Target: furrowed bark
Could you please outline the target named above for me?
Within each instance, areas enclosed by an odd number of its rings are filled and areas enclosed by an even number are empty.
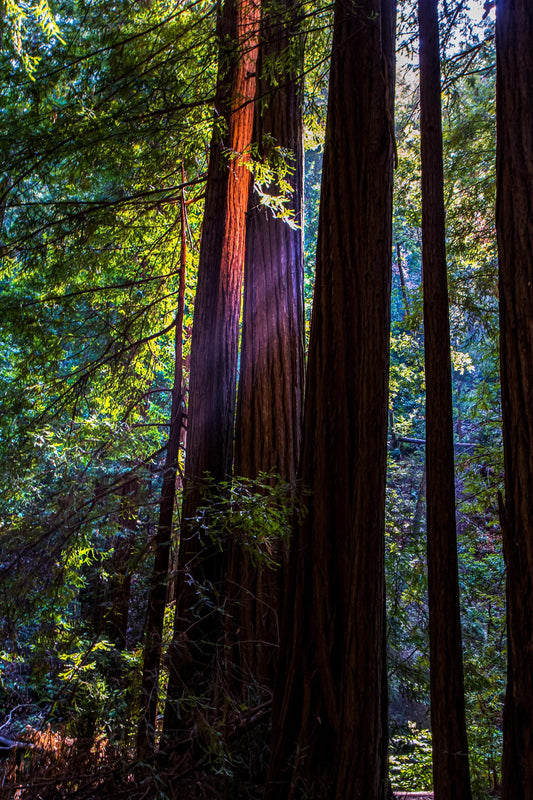
[[[186,466],[177,582],[174,645],[170,655],[170,674],[164,724],[165,736],[183,727],[178,708],[181,693],[192,679],[199,680],[214,658],[224,630],[220,593],[227,567],[227,542],[222,538],[215,542],[195,525],[194,519],[200,506],[206,502],[205,489],[230,478],[232,463],[239,324],[245,239],[245,219],[249,189],[249,172],[245,163],[252,138],[255,73],[260,6],[258,0],[227,0],[219,21],[219,75],[215,108],[215,126],[211,143],[191,347]]]
[[[303,193],[303,143],[302,114],[303,92],[303,41],[300,33],[299,0],[284,0],[264,9],[258,63],[259,76],[254,127],[254,140],[259,145],[259,158],[272,158],[274,146],[289,151],[292,173],[287,178],[293,190],[287,206],[297,227],[275,218],[272,211],[261,203],[257,192],[251,192],[247,220],[243,323],[236,430],[235,475],[254,479],[262,472],[270,473],[295,486],[301,434],[304,360],[303,253],[302,207]],[[234,669],[238,681],[247,682],[250,678],[272,688],[275,659],[279,645],[279,619],[283,570],[254,565],[244,549],[236,544],[231,550],[227,590],[233,599],[239,641],[233,652]],[[262,74],[267,64],[275,59],[284,59],[276,88]],[[286,545],[280,543],[273,555],[286,568]],[[280,194],[279,186],[263,187],[274,195]]]
[[[500,360],[505,476],[505,504],[501,503],[501,521],[507,577],[507,638],[508,670],[503,729],[502,800],[531,800],[533,796],[533,672],[531,655],[533,651],[533,280],[533,107],[531,97],[533,82],[533,8],[529,0],[499,0],[496,5],[497,99],[497,199],[496,218],[499,264],[500,327]]]
[[[456,528],[452,389],[445,233],[440,86],[440,61],[437,0],[419,0],[421,151],[422,183],[422,245],[426,395],[426,482],[428,593],[430,642],[430,677],[434,788],[436,800],[467,800],[471,798],[465,713]]]
[[[334,29],[319,230],[316,279],[305,403],[301,475],[304,487],[310,492],[307,517],[295,532],[291,545],[289,587],[286,598],[280,663],[273,701],[272,756],[265,798],[311,798],[380,800],[385,797],[387,764],[387,704],[385,650],[384,521],[392,233],[393,107],[394,79],[394,2],[367,0],[352,5],[338,0],[335,6]]]

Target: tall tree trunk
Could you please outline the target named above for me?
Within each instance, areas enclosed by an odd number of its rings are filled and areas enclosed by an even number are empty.
[[[284,58],[286,66],[276,77],[277,89],[266,76],[259,78],[253,137],[259,146],[259,157],[268,160],[274,146],[291,152],[290,162],[293,172],[288,176],[293,192],[288,206],[298,227],[292,227],[261,204],[257,192],[251,192],[247,220],[243,324],[236,429],[235,474],[254,479],[261,472],[274,472],[282,479],[295,485],[301,433],[304,361],[303,244],[302,215],[303,173],[302,106],[303,41],[300,32],[299,0],[276,0],[274,8],[264,9],[258,63],[258,75],[262,77],[267,63]],[[231,549],[228,582],[236,607],[240,644],[233,656],[245,682],[252,676],[261,683],[272,687],[274,658],[279,646],[279,612],[283,570],[256,567],[243,548],[236,546]],[[285,547],[280,546],[276,556],[281,563],[286,563]],[[276,196],[281,189],[275,185],[266,188]]]
[[[523,800],[533,798],[533,415],[533,108],[532,100],[533,74],[533,6],[529,0],[498,0],[496,10],[497,92],[497,211],[496,216],[499,262],[501,377],[505,480],[505,503],[501,515],[504,553],[507,571],[508,676],[504,711],[503,742],[502,796],[504,800]]]
[[[185,485],[179,555],[175,626],[164,727],[166,735],[181,727],[177,705],[183,686],[195,673],[197,678],[211,661],[224,629],[219,596],[227,568],[227,545],[225,541],[213,542],[194,525],[194,518],[200,505],[205,502],[206,477],[216,484],[231,476],[239,326],[245,243],[245,221],[250,181],[245,159],[252,138],[255,89],[255,68],[260,10],[259,0],[226,0],[218,26],[220,44],[215,126],[211,142],[191,349]]]
[[[145,628],[145,637],[141,702],[143,706],[138,728],[137,743],[138,758],[143,759],[152,754],[154,746],[158,697],[158,686],[167,591],[167,586],[172,534],[179,452],[182,438],[184,418],[183,345],[183,331],[187,251],[186,242],[186,215],[185,192],[183,188],[181,200],[181,239],[178,305],[176,317],[174,382],[172,392],[171,416],[160,501],[158,525],[154,544],[155,550],[154,564],[151,580]],[[182,183],[186,182],[182,164]]]
[[[266,798],[376,799],[385,797],[387,760],[387,710],[385,632],[384,525],[392,236],[393,101],[394,83],[394,1],[363,0],[355,5],[336,0],[314,302],[304,417],[301,474],[304,487],[309,490],[308,513],[291,542],[289,589],[286,596],[280,663],[273,704],[272,754]]]
[[[420,58],[421,159],[422,177],[422,243],[426,393],[426,472],[428,589],[430,644],[430,675],[434,789],[436,800],[467,800],[471,797],[465,715],[456,528],[452,392],[445,233],[440,86],[440,59],[437,0],[419,0]]]

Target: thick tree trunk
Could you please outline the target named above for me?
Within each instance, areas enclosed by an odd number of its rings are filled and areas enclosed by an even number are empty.
[[[220,44],[215,126],[211,144],[191,348],[186,466],[178,572],[174,645],[170,660],[169,697],[165,712],[164,733],[182,727],[176,705],[184,684],[194,672],[198,676],[211,661],[224,629],[219,594],[227,569],[227,542],[214,542],[195,527],[194,518],[200,505],[206,502],[204,492],[207,478],[217,484],[231,476],[240,310],[245,241],[245,220],[250,183],[245,158],[252,139],[259,10],[259,0],[226,0],[218,28]]]
[[[181,201],[181,242],[178,305],[176,317],[174,382],[172,392],[171,416],[160,501],[158,525],[154,544],[155,552],[146,619],[142,687],[142,700],[143,708],[139,722],[137,740],[138,757],[142,760],[153,753],[158,699],[158,689],[169,564],[175,500],[179,453],[182,440],[184,416],[183,353],[183,329],[186,273],[186,215],[185,194],[183,190]],[[184,184],[184,171],[182,166],[182,176]]]
[[[271,157],[273,145],[291,152],[290,160],[293,171],[288,177],[293,193],[288,206],[298,227],[292,227],[261,204],[257,192],[251,192],[247,222],[243,325],[236,429],[235,474],[254,479],[261,472],[274,472],[282,479],[295,485],[301,435],[304,359],[303,261],[302,203],[303,187],[302,97],[303,45],[299,28],[298,0],[277,0],[274,10],[264,9],[258,63],[258,76],[262,75],[265,62],[284,57],[287,66],[277,76],[278,86],[274,89],[268,77],[259,78],[253,138],[259,144],[259,156],[267,160]],[[256,567],[243,548],[235,546],[231,550],[228,580],[229,594],[233,595],[239,642],[233,656],[244,683],[251,677],[267,686],[272,686],[274,662],[279,644],[279,612],[283,570]],[[281,564],[286,562],[285,547],[280,546],[275,556]],[[272,194],[279,194],[279,186],[266,187]]]
[[[501,515],[504,552],[507,571],[508,678],[504,712],[502,794],[504,800],[530,800],[533,796],[533,427],[533,109],[532,97],[533,77],[533,7],[530,0],[498,0],[496,17],[497,83],[497,222],[499,268],[501,373],[503,430],[505,469],[505,503]]]
[[[274,694],[272,755],[266,799],[305,798],[378,800],[385,797],[387,758],[387,706],[385,648],[384,520],[392,235],[393,100],[394,2],[387,0],[367,0],[354,4],[336,1],[319,232],[316,281],[306,390],[301,473],[304,486],[310,491],[307,516],[295,533],[291,546],[289,588],[286,598],[280,666]]]
[[[469,800],[471,796],[465,714],[456,530],[452,392],[445,233],[440,86],[440,62],[437,0],[419,0],[420,54],[421,163],[422,171],[422,242],[426,395],[426,457],[427,547],[430,641],[430,674],[434,788],[436,800]]]

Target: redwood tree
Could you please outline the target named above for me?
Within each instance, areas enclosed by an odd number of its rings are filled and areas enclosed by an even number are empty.
[[[227,545],[223,542],[214,542],[198,529],[194,520],[198,508],[205,500],[203,489],[209,482],[220,483],[231,476],[239,326],[245,239],[245,220],[249,189],[249,173],[245,162],[252,139],[258,28],[260,7],[258,0],[226,0],[218,25],[220,46],[219,71],[215,104],[215,122],[210,151],[191,348],[185,479],[177,584],[174,646],[170,658],[170,675],[164,725],[166,734],[180,726],[176,704],[185,683],[194,675],[199,676],[212,659],[214,646],[223,632],[222,614],[216,607],[227,565]]]
[[[285,178],[293,190],[286,207],[292,219],[275,218],[256,191],[251,191],[247,221],[243,321],[236,431],[235,474],[254,479],[260,472],[271,473],[295,486],[301,431],[304,359],[303,259],[302,201],[303,187],[302,93],[303,43],[300,28],[299,0],[278,0],[264,5],[258,63],[258,83],[254,130],[254,140],[259,148],[258,157],[274,165],[283,150],[287,155],[289,172]],[[267,685],[272,685],[274,656],[279,645],[279,600],[281,595],[283,569],[258,568],[242,547],[233,547],[229,574],[229,595],[233,596],[240,643],[233,653],[245,682],[250,675]],[[279,195],[281,186],[275,184],[262,188],[274,195]],[[285,563],[285,548],[280,544],[275,559]],[[277,67],[274,81],[271,74],[272,64]]]
[[[364,0],[356,4],[336,0],[318,243],[317,266],[303,429],[301,476],[308,496],[308,513],[291,543],[289,589],[286,596],[280,665],[274,696],[271,764],[266,795],[268,800],[298,797],[375,800],[385,797],[387,757],[387,704],[385,650],[384,526],[392,233],[393,105],[394,81],[394,1]]]
[[[502,780],[504,800],[522,800],[533,798],[533,420],[533,109],[532,97],[533,77],[533,7],[530,0],[497,0],[496,9],[497,92],[497,203],[496,216],[499,266],[501,377],[503,430],[505,473],[505,505],[501,504],[501,520],[507,577],[508,677],[504,711]]]
[[[445,233],[445,218],[443,177],[438,0],[419,0],[421,152],[422,198],[422,245],[426,395],[426,459],[427,547],[430,653],[430,677],[434,788],[436,800],[467,800],[471,797],[465,712],[456,528],[452,392]]]

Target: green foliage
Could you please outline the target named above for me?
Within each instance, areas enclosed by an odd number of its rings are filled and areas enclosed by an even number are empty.
[[[291,533],[294,520],[301,517],[305,512],[302,500],[297,498],[294,486],[285,482],[274,473],[260,472],[256,479],[238,477],[229,483],[214,484],[209,481],[202,486],[202,490],[209,503],[200,507],[192,523],[200,535],[212,540],[221,548],[228,539],[244,550],[254,566],[261,565],[271,569],[278,568],[279,543],[287,540]]]
[[[393,426],[391,432],[396,437],[415,437],[424,435],[424,417],[425,383],[423,368],[423,344],[418,333],[406,330],[402,323],[394,323],[391,332],[391,345],[389,391],[389,402],[392,413]]]
[[[216,4],[205,0],[177,4],[62,0],[54,5],[7,2],[4,22],[11,40],[0,54],[3,127],[0,137],[0,576],[0,699],[5,710],[21,707],[37,722],[49,717],[77,736],[108,734],[125,740],[132,731],[140,680],[140,646],[170,411],[181,234],[181,198],[186,199],[187,278],[183,343],[187,370],[216,69]],[[456,440],[472,444],[457,459],[457,507],[468,726],[473,787],[479,799],[498,785],[505,669],[503,566],[497,504],[503,473],[500,427],[496,258],[494,227],[494,61],[491,24],[475,32],[456,3],[448,3],[442,18],[444,65],[444,149]],[[393,716],[391,771],[397,788],[415,790],[431,787],[430,735],[423,726],[429,706],[428,620],[426,594],[423,445],[404,445],[399,438],[425,438],[421,266],[418,104],[412,64],[400,77],[395,125],[397,148],[390,378],[391,438],[388,479],[386,544],[389,677]],[[205,484],[205,502],[191,523],[206,542],[222,548],[230,539],[247,553],[252,564],[274,569],[295,517],[305,513],[305,497],[271,474],[252,481],[240,478],[222,485]],[[302,5],[305,44],[305,291],[308,310],[312,299],[331,37],[331,3]],[[195,713],[204,767],[247,794],[238,776],[264,770],[266,727],[230,747],[224,737],[250,710],[225,695],[215,710],[202,695],[185,698],[182,713]],[[288,221],[291,155],[270,141],[251,148],[251,165],[263,202]],[[415,3],[398,4],[402,54],[415,54]],[[263,66],[274,87],[299,54],[297,45]],[[125,643],[116,637],[118,599],[131,581]],[[197,586],[200,600],[223,608],[225,601],[208,586]],[[171,610],[166,609],[165,642],[172,636]],[[166,789],[154,774],[154,795]],[[167,675],[166,662],[159,677],[162,693]]]
[[[465,688],[467,704],[467,726],[471,756],[471,772],[473,789],[482,797],[485,790],[499,787],[501,774],[502,710],[505,688],[506,661],[505,629],[504,564],[498,536],[491,532],[490,515],[486,515],[488,524],[485,534],[473,536],[471,530],[465,534],[460,554],[461,583],[463,611],[463,629],[465,676]]]
[[[500,781],[501,723],[506,668],[505,657],[504,568],[499,527],[497,493],[502,490],[503,473],[498,368],[496,249],[494,229],[494,78],[492,42],[481,43],[463,57],[448,38],[452,61],[446,65],[444,92],[444,152],[446,187],[447,240],[456,441],[472,443],[456,451],[460,583],[470,764],[474,796],[485,799]],[[401,443],[391,453],[387,494],[387,593],[389,637],[389,673],[393,718],[408,743],[410,732],[404,727],[429,709],[429,680],[424,525],[423,445],[400,450]],[[393,276],[391,355],[391,442],[405,436],[424,440],[423,338],[420,281],[420,210],[418,108],[410,71],[401,86],[396,124],[399,160],[395,199],[395,262]],[[394,736],[392,747],[394,771],[406,770],[398,787],[411,790],[430,788],[430,750],[415,753]],[[429,777],[425,783],[409,765],[411,757]],[[400,265],[403,271],[404,291],[400,282]]]
[[[5,0],[2,9],[2,18],[0,25],[5,22],[14,51],[20,60],[29,77],[33,79],[40,59],[38,55],[28,52],[28,48],[33,32],[37,31],[44,35],[46,41],[55,40],[64,44],[61,34],[52,10],[47,0],[37,0],[34,4],[21,3],[16,0]]]
[[[119,651],[111,642],[101,639],[96,642],[89,642],[85,651],[80,651],[80,641],[76,652],[63,653],[61,658],[62,668],[58,675],[59,686],[64,681],[64,698],[51,712],[52,716],[66,720],[65,730],[75,736],[92,740],[101,735],[111,736],[116,742],[134,734],[134,697],[131,689],[138,684],[136,676],[141,667],[140,652]],[[128,687],[125,692],[124,685]]]
[[[415,454],[397,461],[389,456],[386,502],[387,519],[386,532],[387,626],[389,669],[389,689],[393,708],[399,709],[399,713],[393,714],[398,724],[405,725],[415,705],[429,709],[429,659],[425,520],[425,475],[421,461],[422,453]]]
[[[299,227],[291,207],[292,196],[294,192],[290,180],[294,172],[294,155],[292,151],[278,146],[272,136],[264,134],[260,144],[256,143],[252,144],[250,151],[251,158],[245,163],[253,175],[254,189],[259,198],[259,203],[267,207],[275,218],[281,219],[293,229]]]
[[[413,791],[432,790],[433,785],[432,766],[432,755],[431,734],[429,730],[417,727],[416,723],[408,722],[405,730],[395,732],[391,739],[391,752],[389,759],[392,789]]]
[[[1,233],[0,461],[1,627],[3,642],[0,678],[7,709],[26,704],[69,727],[77,735],[94,735],[104,730],[121,739],[132,718],[133,694],[144,615],[149,546],[155,527],[174,374],[174,344],[181,227],[182,163],[186,174],[188,266],[184,342],[188,354],[205,166],[204,139],[209,135],[211,98],[215,79],[212,4],[190,3],[171,13],[165,3],[73,4],[67,0],[56,10],[65,48],[53,37],[32,81],[20,72],[9,54],[0,54],[4,136],[0,137]],[[117,598],[131,584],[125,646],[115,638]]]

